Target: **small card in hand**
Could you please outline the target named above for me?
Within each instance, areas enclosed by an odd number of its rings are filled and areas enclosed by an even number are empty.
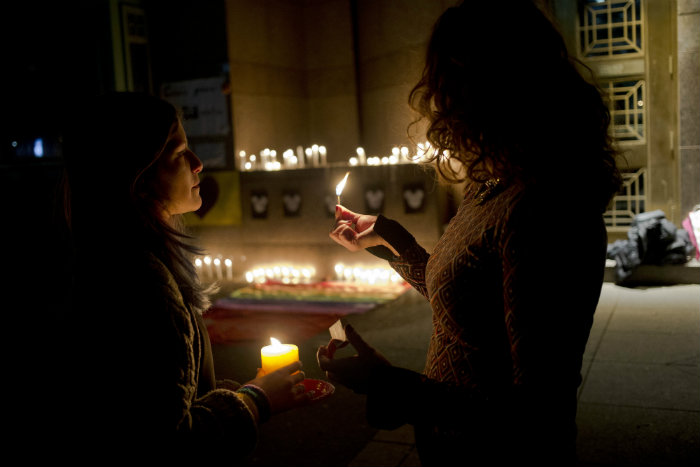
[[[347,339],[342,321],[339,318],[329,329],[331,340],[328,346],[328,357],[332,359],[336,350],[345,347],[349,343]]]
[[[347,341],[347,339],[342,321],[339,318],[329,329],[329,331],[332,339],[342,341]]]

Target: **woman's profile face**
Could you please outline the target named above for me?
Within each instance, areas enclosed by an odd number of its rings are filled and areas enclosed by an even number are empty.
[[[164,204],[166,211],[165,216],[170,216],[195,211],[200,208],[202,201],[200,196],[199,175],[202,169],[202,161],[188,148],[187,139],[182,123],[178,121],[176,130],[171,132],[164,148],[163,154],[157,159],[155,167],[156,175],[155,179],[156,191],[160,197],[160,201]]]

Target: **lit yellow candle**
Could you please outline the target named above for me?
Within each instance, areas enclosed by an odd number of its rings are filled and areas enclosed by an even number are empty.
[[[270,338],[271,345],[266,346],[261,349],[262,369],[263,374],[267,374],[289,364],[290,364],[299,360],[298,347],[292,344],[283,344],[278,340],[272,337]]]

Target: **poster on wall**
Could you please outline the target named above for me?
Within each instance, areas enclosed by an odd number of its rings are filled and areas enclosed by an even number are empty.
[[[202,205],[197,211],[185,214],[185,223],[189,226],[223,226],[240,225],[242,221],[242,209],[240,195],[240,188],[239,173],[235,171],[214,171],[203,173],[200,178],[200,195],[202,199]]]
[[[225,77],[214,77],[164,83],[161,87],[161,97],[171,103],[182,112],[183,124],[191,148],[203,162],[205,169],[210,168],[223,169],[232,168],[231,146],[231,127],[227,101],[227,97],[222,91],[225,81]]]

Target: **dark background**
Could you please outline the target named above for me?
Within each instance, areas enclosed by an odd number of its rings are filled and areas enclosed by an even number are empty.
[[[67,111],[84,97],[115,90],[115,75],[109,0],[45,1],[23,0],[3,3],[0,24],[0,61],[2,65],[1,107],[4,118],[0,130],[0,199],[2,203],[2,221],[0,225],[1,264],[6,271],[4,285],[9,302],[6,309],[13,311],[19,328],[37,320],[36,315],[54,307],[62,287],[61,276],[66,264],[60,249],[61,232],[56,230],[56,217],[60,216],[61,140],[61,124]],[[142,4],[145,10],[148,35],[152,94],[158,94],[161,83],[227,74],[225,7],[223,0],[199,2],[191,1],[146,0]],[[44,142],[44,157],[34,157],[33,144],[38,137]],[[37,290],[36,283],[42,283],[42,290]],[[95,215],[110,216],[107,212]]]

